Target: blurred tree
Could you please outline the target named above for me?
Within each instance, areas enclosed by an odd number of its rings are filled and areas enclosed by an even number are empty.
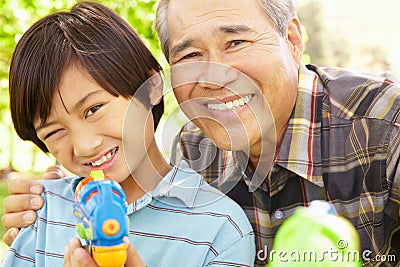
[[[304,53],[306,54],[305,58],[306,58],[305,63],[309,63],[310,59],[313,64],[321,65],[325,64],[326,60],[326,48],[324,39],[325,37],[324,10],[325,12],[323,2],[319,1],[311,0],[304,0],[298,2],[297,8],[298,14],[300,21],[303,26],[303,32],[305,44],[304,43],[305,48]]]
[[[297,0],[298,14],[302,24],[306,27],[305,36],[307,40],[305,54],[306,63],[311,62],[323,66],[333,66],[346,68],[361,71],[375,72],[388,71],[392,71],[400,76],[400,54],[397,43],[397,12],[400,7],[400,2],[395,0],[370,0],[367,6],[363,0],[352,0],[354,1],[340,0],[333,1],[325,0]]]

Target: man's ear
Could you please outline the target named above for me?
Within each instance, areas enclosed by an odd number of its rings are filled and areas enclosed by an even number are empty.
[[[163,81],[162,77],[160,73],[153,70],[151,73],[152,76],[149,79],[148,83],[150,104],[153,106],[159,104],[163,95]]]
[[[301,62],[302,55],[303,51],[303,44],[301,26],[300,22],[298,18],[299,17],[293,17],[291,21],[289,23],[287,29],[287,37],[289,42],[290,42],[292,49],[293,56],[296,60],[297,62]]]

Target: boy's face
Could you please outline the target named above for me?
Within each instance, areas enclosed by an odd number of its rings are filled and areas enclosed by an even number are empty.
[[[146,147],[153,138],[151,112],[148,120],[149,113],[141,103],[134,98],[132,101],[121,96],[115,97],[109,93],[95,82],[84,68],[73,65],[67,68],[61,80],[59,88],[52,100],[52,108],[47,120],[41,125],[40,121],[34,122],[38,137],[44,142],[49,150],[62,165],[73,173],[82,176],[86,176],[93,170],[101,169],[108,175],[120,182],[124,181],[132,172],[136,171],[146,153]],[[127,125],[130,134],[122,139],[124,120],[129,105],[129,121],[134,122],[134,127]],[[135,157],[129,156],[130,167],[126,166],[123,142],[130,145],[126,147],[135,153]]]

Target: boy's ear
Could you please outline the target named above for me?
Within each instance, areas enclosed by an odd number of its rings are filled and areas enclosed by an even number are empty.
[[[160,73],[153,71],[151,73],[152,76],[149,79],[148,84],[149,82],[149,96],[150,104],[154,106],[155,105],[159,104],[163,95],[163,80],[160,74]]]

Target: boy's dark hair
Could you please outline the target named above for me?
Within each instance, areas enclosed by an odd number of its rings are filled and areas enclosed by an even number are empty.
[[[142,41],[134,29],[115,12],[98,3],[90,2],[81,2],[72,7],[71,12],[56,12],[41,19],[29,28],[19,41],[12,56],[9,77],[10,106],[13,123],[17,134],[24,140],[30,140],[45,152],[49,152],[46,146],[38,137],[33,123],[37,119],[44,122],[50,113],[52,98],[58,89],[61,78],[66,68],[73,64],[80,64],[86,68],[95,81],[111,94],[117,96],[129,97],[135,94],[136,90],[151,76],[151,71],[159,72],[162,68]],[[163,100],[152,108],[155,129],[164,111]],[[140,99],[145,105],[149,105],[148,94],[146,99]]]

